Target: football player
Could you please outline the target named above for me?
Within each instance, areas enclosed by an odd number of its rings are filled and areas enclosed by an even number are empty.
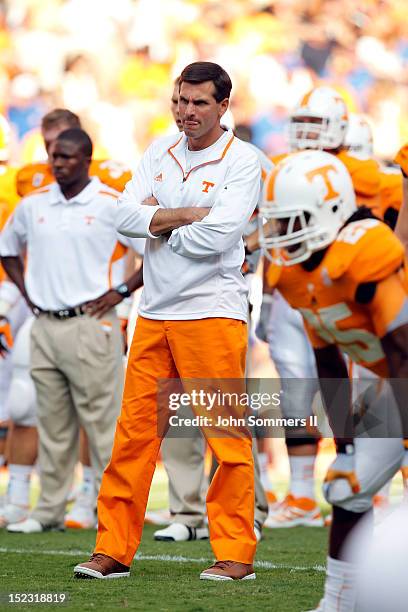
[[[346,104],[337,91],[328,86],[318,86],[305,95],[290,115],[289,140],[291,151],[310,149],[325,150],[337,156],[346,166],[351,176],[357,204],[369,206],[376,214],[383,214],[395,200],[395,190],[390,187],[394,175],[380,168],[378,162],[369,155],[370,149],[372,154],[372,136],[367,122],[353,116],[350,126]],[[314,382],[316,375],[313,353],[304,331],[300,314],[289,307],[278,291],[274,291],[272,297],[265,296],[272,306],[263,308],[271,357],[282,380],[301,377],[305,382],[299,399],[291,401],[282,400],[282,409],[286,416],[292,416],[294,404],[302,403],[306,416],[312,415],[312,402],[317,390]],[[278,508],[269,515],[266,525],[270,527],[288,527],[300,525],[317,526],[324,524],[315,500],[314,489],[314,469],[318,445],[318,438],[313,439],[308,431],[304,437],[286,438],[291,476],[289,493]],[[285,158],[286,154],[272,158],[275,163]],[[249,238],[248,245],[253,248],[253,242]]]
[[[347,366],[343,354],[347,354],[350,361],[362,366],[379,376],[394,380],[407,378],[408,368],[408,291],[403,245],[388,226],[373,215],[367,207],[357,208],[354,186],[345,166],[337,157],[321,151],[303,151],[291,155],[274,169],[265,182],[263,216],[274,226],[274,231],[260,240],[276,264],[274,283],[291,307],[300,312],[314,353],[320,385],[330,423],[336,439],[337,457],[327,473],[324,486],[325,497],[333,507],[333,520],[330,534],[326,581],[324,597],[318,608],[319,612],[349,612],[355,609],[355,568],[345,559],[344,544],[353,527],[371,511],[373,495],[407,462],[400,431],[389,438],[354,437]],[[396,386],[396,394],[405,438],[408,432],[403,393]],[[342,379],[344,387],[334,384],[335,380]]]
[[[327,151],[335,155],[344,163],[351,176],[358,206],[364,204],[371,208],[377,206],[380,190],[381,180],[379,167],[374,159],[364,156],[355,156],[345,141],[349,122],[348,112],[345,101],[335,89],[327,86],[319,86],[307,93],[291,113],[289,127],[289,144],[292,152],[307,149],[315,149]]]

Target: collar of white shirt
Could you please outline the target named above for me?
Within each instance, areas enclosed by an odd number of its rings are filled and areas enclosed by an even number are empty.
[[[222,159],[225,155],[234,138],[233,130],[227,129],[224,132],[215,143],[204,149],[197,151],[190,151],[192,162],[194,162],[194,154],[200,157],[200,162],[196,165],[199,166],[203,164],[202,160],[205,159],[205,164],[217,162]],[[184,133],[183,133],[176,143],[169,148],[168,151],[185,172],[186,166],[186,152],[188,145],[187,138]],[[196,167],[194,164],[192,168]]]
[[[57,182],[50,184],[50,205],[61,204],[87,204],[95,197],[102,187],[102,184],[98,177],[92,177],[90,181],[83,190],[71,199],[67,200],[63,194]]]

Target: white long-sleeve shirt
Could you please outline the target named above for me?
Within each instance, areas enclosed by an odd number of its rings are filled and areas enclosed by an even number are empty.
[[[247,320],[247,288],[241,272],[244,255],[242,236],[259,198],[261,170],[258,158],[249,145],[237,139],[229,129],[212,146],[200,151],[188,151],[186,135],[167,136],[157,140],[147,149],[132,179],[119,199],[115,225],[119,232],[129,237],[147,237],[144,260],[144,289],[138,312],[146,318],[165,320],[180,320],[222,317]],[[159,208],[178,208],[187,206],[210,207],[210,212],[203,220],[172,231],[170,238],[164,236],[154,237],[149,230],[152,218]],[[152,195],[158,200],[158,206],[141,205],[144,199]]]

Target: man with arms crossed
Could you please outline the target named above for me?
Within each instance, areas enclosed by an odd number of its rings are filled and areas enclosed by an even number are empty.
[[[208,539],[209,533],[206,523],[206,507],[205,503],[208,486],[208,480],[204,470],[206,445],[202,436],[193,436],[184,438],[181,445],[178,437],[168,436],[164,439],[161,449],[164,466],[166,470],[169,482],[169,506],[171,518],[171,523],[164,528],[154,532],[154,539],[160,541],[192,541]],[[259,464],[259,459],[255,446],[258,441],[254,439],[255,495],[255,506],[254,529],[258,542],[261,538],[262,528],[268,514],[268,503],[262,485]],[[183,132],[183,127],[179,113],[179,76],[174,83],[174,87],[171,99],[171,111],[179,131]],[[262,181],[274,166],[266,155],[253,145],[249,145],[258,155],[261,166]],[[249,263],[246,257],[242,269],[250,270],[251,266],[255,268],[259,261],[256,252]],[[257,208],[244,232],[257,224]],[[158,513],[148,512],[146,516],[146,522],[155,522]],[[215,473],[216,464],[211,467],[211,474]]]
[[[181,75],[179,107],[184,133],[155,141],[146,151],[134,176],[119,201],[116,221],[118,230],[126,235],[147,237],[144,265],[144,290],[129,358],[122,409],[117,426],[111,461],[105,471],[98,499],[98,532],[95,551],[90,560],[74,567],[76,577],[109,578],[130,576],[130,566],[140,541],[149,491],[161,442],[157,432],[157,392],[159,379],[173,378],[244,379],[247,339],[247,289],[240,270],[244,258],[243,231],[256,205],[259,193],[260,169],[256,154],[219,124],[228,107],[231,84],[230,78],[220,66],[207,62],[197,62],[186,67]],[[202,579],[226,580],[255,578],[252,564],[256,548],[254,529],[254,473],[251,437],[246,436],[209,437],[208,441],[220,464],[207,494],[210,539],[217,562],[201,574]]]

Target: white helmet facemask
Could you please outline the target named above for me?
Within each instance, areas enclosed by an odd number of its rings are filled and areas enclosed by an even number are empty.
[[[301,114],[302,121],[297,121],[297,115],[292,115],[289,125],[289,142],[291,150],[315,149],[319,150],[336,149],[340,147],[343,143],[348,123],[344,120],[335,120],[328,117],[311,117],[311,119],[321,120],[320,122],[314,121],[304,121],[305,115]]]
[[[339,227],[334,223],[332,227],[320,224],[316,215],[310,210],[295,207],[292,209],[286,208],[280,211],[274,211],[272,217],[269,210],[261,208],[260,215],[270,223],[260,228],[260,242],[266,250],[267,258],[281,265],[289,266],[308,260],[313,253],[330,245],[336,237]],[[331,206],[336,208],[336,203],[332,202]]]
[[[305,95],[290,116],[289,133],[289,143],[292,151],[307,149],[327,150],[339,148],[343,144],[348,124],[348,116],[346,104],[336,90],[326,86],[320,86]]]

